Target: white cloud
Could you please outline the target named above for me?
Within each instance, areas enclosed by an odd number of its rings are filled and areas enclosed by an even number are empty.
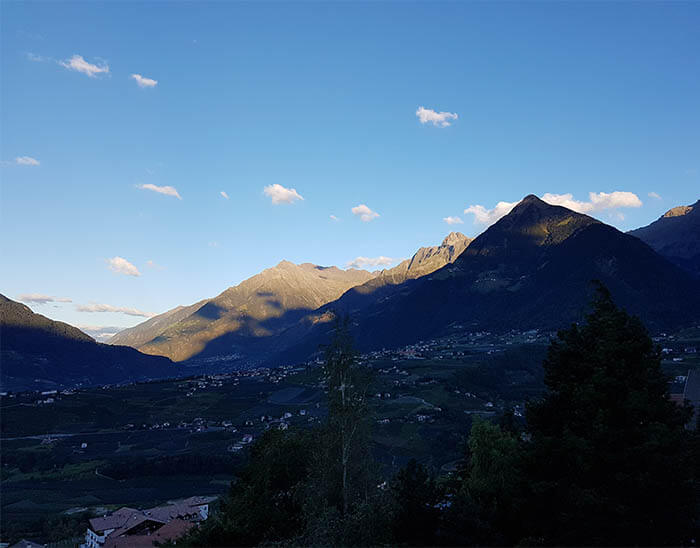
[[[111,326],[101,326],[81,325],[77,325],[79,329],[99,342],[105,342],[122,330],[126,328],[123,327]]]
[[[76,306],[76,310],[80,312],[98,313],[107,312],[122,313],[131,316],[144,317],[149,318],[156,315],[152,313],[148,313],[137,309],[126,307],[118,307],[106,304],[91,304],[87,305],[80,305]]]
[[[382,256],[371,258],[359,256],[345,264],[349,268],[354,268],[363,269],[368,267],[389,266],[397,260],[389,257]]]
[[[103,63],[100,65],[92,64],[88,62],[80,55],[73,55],[70,59],[57,62],[62,66],[68,69],[83,73],[93,78],[100,74],[107,74],[110,72],[108,64]]]
[[[146,265],[150,268],[158,270],[163,270],[166,268],[152,260],[147,260]]]
[[[328,217],[335,222],[339,222],[340,220],[339,218],[332,214]]]
[[[635,193],[623,191],[615,191],[611,193],[599,192],[600,193],[589,192],[589,201],[585,202],[574,200],[571,193],[563,194],[558,194],[546,193],[542,196],[542,200],[553,205],[560,205],[581,213],[587,213],[609,209],[614,209],[624,207],[642,207],[642,202]]]
[[[649,192],[648,195],[650,197],[658,200],[662,199],[660,195],[658,193],[654,192]]]
[[[303,200],[304,198],[294,189],[287,188],[279,184],[273,184],[264,187],[263,192],[269,197],[270,197],[273,204],[278,204],[285,203],[290,204],[298,200]]]
[[[144,88],[150,88],[155,87],[158,83],[158,81],[153,79],[147,78],[139,74],[130,74],[130,78],[134,79],[139,87]]]
[[[471,205],[463,211],[466,214],[474,214],[474,223],[477,224],[489,226],[494,223],[507,214],[513,209],[518,202],[504,202],[502,201],[497,203],[493,209],[488,209],[481,205]]]
[[[32,157],[28,156],[21,156],[15,158],[15,163],[19,165],[30,166],[36,166],[40,165],[40,162],[36,159]]]
[[[591,213],[606,210],[614,210],[618,208],[640,207],[643,203],[635,193],[623,191],[615,191],[611,193],[601,192],[597,193],[589,192],[589,202],[575,200],[571,193],[561,194],[545,193],[540,199],[552,205],[562,206],[580,213]],[[463,211],[466,214],[470,213],[474,215],[474,224],[490,226],[509,213],[520,202],[501,202],[497,203],[493,209],[488,209],[482,205],[471,205]],[[620,219],[625,217],[620,213],[616,212],[615,218]]]
[[[45,304],[50,302],[69,303],[73,301],[69,298],[64,298],[56,297],[35,293],[28,294],[23,294],[18,297],[18,300],[22,302],[36,304]]]
[[[155,192],[166,195],[176,197],[181,200],[182,199],[178,192],[174,187],[170,186],[158,186],[150,183],[148,184],[143,184],[137,185],[137,188],[145,190],[149,190]]]
[[[219,247],[219,243],[216,241],[209,241],[207,245],[212,248],[217,248]]]
[[[118,256],[114,257],[106,260],[110,268],[113,272],[137,277],[141,275],[138,269],[131,263],[127,260]]]
[[[420,106],[416,112],[416,116],[418,117],[421,124],[431,123],[435,126],[440,127],[447,127],[451,125],[450,120],[457,120],[459,114],[447,112],[437,112],[431,109],[427,109],[422,106]]]
[[[220,194],[221,196],[227,200],[229,200],[229,196],[225,191],[221,191]]]
[[[378,213],[372,210],[364,204],[359,204],[361,205],[356,206],[351,209],[351,212],[355,215],[360,217],[361,221],[365,222],[369,222],[376,218],[380,216]]]
[[[456,216],[449,216],[444,218],[443,217],[443,221],[447,223],[448,225],[463,224],[463,220],[460,217]]]

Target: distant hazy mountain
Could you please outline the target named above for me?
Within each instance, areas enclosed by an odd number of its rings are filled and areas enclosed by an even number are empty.
[[[38,389],[74,385],[79,382],[87,385],[115,383],[171,376],[175,373],[175,365],[166,358],[145,355],[132,348],[100,344],[78,329],[65,323],[54,321],[33,312],[26,306],[0,295],[0,328],[1,382],[3,390]]]
[[[108,344],[129,346],[137,348],[147,343],[157,337],[165,331],[172,325],[184,319],[196,311],[202,306],[208,302],[208,298],[188,306],[179,306],[156,316],[134,327],[121,330],[108,340]]]
[[[331,327],[329,310],[350,312],[358,347],[364,349],[404,344],[448,332],[452,329],[502,329],[557,328],[582,319],[591,295],[591,280],[598,279],[608,286],[619,305],[640,316],[652,328],[664,328],[700,320],[700,284],[685,272],[667,261],[642,242],[594,219],[562,207],[549,205],[531,194],[525,198],[507,215],[474,240],[455,261],[427,276],[403,282],[383,296],[381,287],[377,292],[353,290],[353,300],[346,295],[322,308],[312,321],[296,325],[281,338],[288,347],[282,355],[289,359],[304,359],[326,340]]]
[[[692,205],[675,207],[669,210],[661,217],[649,225],[629,232],[630,234],[639,238],[667,259],[688,271],[696,277],[700,278],[700,199]]]
[[[375,274],[356,269],[342,270],[335,267],[322,267],[307,263],[297,265],[284,260],[277,265],[262,272],[225,291],[216,297],[202,301],[188,307],[179,307],[149,320],[133,328],[121,332],[111,339],[110,343],[131,345],[148,354],[167,356],[178,362],[197,356],[230,355],[246,351],[252,346],[263,344],[264,339],[279,332],[283,328],[297,321],[301,316],[342,295],[347,289],[371,279]]]

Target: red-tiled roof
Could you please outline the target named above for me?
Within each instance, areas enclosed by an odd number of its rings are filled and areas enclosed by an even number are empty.
[[[111,514],[96,518],[89,519],[90,528],[96,532],[123,527],[132,516],[139,513],[139,511],[135,509],[127,507],[123,507]]]
[[[104,545],[105,548],[140,548],[153,547],[155,542],[161,543],[176,539],[181,537],[193,527],[194,523],[179,519],[175,519],[164,525],[155,532],[149,535],[123,535],[115,536],[116,532],[109,536]]]

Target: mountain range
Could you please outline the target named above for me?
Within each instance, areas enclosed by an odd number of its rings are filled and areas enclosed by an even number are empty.
[[[8,388],[113,383],[177,375],[183,370],[170,360],[195,365],[220,361],[239,365],[291,363],[310,359],[328,339],[336,316],[348,314],[358,350],[365,350],[402,345],[459,331],[527,329],[553,330],[580,320],[586,312],[593,289],[592,279],[606,284],[618,304],[640,317],[653,332],[700,322],[700,285],[698,263],[700,203],[673,209],[652,224],[626,234],[593,218],[528,195],[506,215],[473,240],[453,231],[439,246],[425,247],[393,268],[375,272],[282,262],[208,299],[175,308],[115,335],[107,345],[98,343],[78,329],[33,313],[28,307],[1,296],[2,386]]]
[[[700,199],[691,205],[675,207],[666,212],[663,216],[649,225],[629,232],[646,243],[661,255],[692,274],[695,278],[700,278]]]
[[[394,268],[373,273],[355,269],[342,270],[335,267],[324,267],[306,263],[298,265],[285,261],[254,276],[214,297],[186,307],[178,307],[115,335],[108,343],[130,345],[145,353],[167,356],[176,361],[220,355],[248,357],[265,354],[276,342],[269,342],[323,305],[341,298],[350,290],[360,294],[379,291],[425,275],[456,259],[471,241],[462,234],[453,232],[438,246],[420,248],[411,259],[404,260]]]
[[[426,276],[397,285],[389,296],[371,292],[349,300],[346,295],[316,312],[316,321],[296,325],[283,337],[288,347],[280,349],[280,355],[289,360],[300,360],[310,355],[328,338],[330,310],[350,314],[357,346],[362,350],[401,345],[448,333],[455,327],[462,330],[555,329],[582,319],[592,294],[592,280],[599,280],[608,287],[619,304],[640,317],[652,329],[666,329],[700,320],[700,284],[688,274],[662,257],[640,240],[590,217],[559,206],[553,206],[530,194],[509,213],[476,238],[455,261]]]
[[[0,360],[2,364],[0,372],[0,384],[4,390],[51,389],[80,384],[88,385],[109,384],[168,377],[176,374],[175,366],[168,358],[143,354],[130,347],[100,344],[80,330],[63,322],[54,321],[33,312],[26,306],[0,295]]]

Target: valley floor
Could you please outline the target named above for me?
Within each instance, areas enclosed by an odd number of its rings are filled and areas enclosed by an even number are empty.
[[[326,413],[324,388],[317,363],[273,369],[260,369],[114,387],[68,390],[51,394],[28,393],[3,395],[0,401],[2,417],[2,504],[3,542],[27,536],[46,541],[60,540],[47,534],[47,524],[60,520],[65,526],[61,534],[83,531],[83,516],[124,506],[145,507],[193,495],[218,495],[226,492],[246,459],[248,445],[268,428],[304,427],[321,421]],[[359,357],[376,371],[371,398],[374,453],[389,478],[412,457],[442,475],[453,472],[463,456],[465,438],[474,416],[496,416],[511,408],[519,421],[527,400],[538,396],[543,389],[541,364],[550,335],[530,332],[497,336],[486,333],[460,334],[391,351],[376,352]],[[691,351],[700,347],[700,333],[697,329],[657,340],[665,349],[664,368],[674,377],[700,367],[700,354]]]

